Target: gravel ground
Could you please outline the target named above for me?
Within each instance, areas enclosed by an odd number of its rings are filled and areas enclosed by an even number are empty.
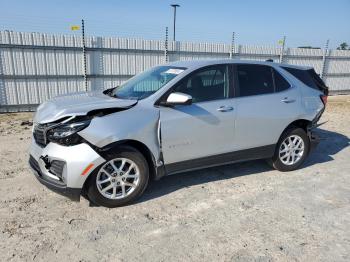
[[[321,127],[322,142],[300,170],[284,173],[273,170],[262,161],[254,161],[170,176],[151,184],[139,202],[127,207],[112,209],[89,206],[89,202],[84,199],[79,203],[71,201],[50,191],[36,181],[27,165],[31,126],[22,121],[31,120],[32,113],[10,114],[0,114],[0,261],[188,261],[350,261],[350,150],[349,146],[350,124],[350,96],[331,97],[323,119],[329,121]]]

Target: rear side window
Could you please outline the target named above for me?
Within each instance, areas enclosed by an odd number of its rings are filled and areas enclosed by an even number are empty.
[[[237,95],[241,97],[244,96],[249,96],[256,95],[273,93],[274,91],[273,77],[271,67],[262,65],[249,65],[241,64],[237,66],[237,77],[239,89]]]
[[[275,91],[278,92],[286,90],[290,87],[290,84],[284,79],[280,73],[273,69],[273,72],[275,84]]]

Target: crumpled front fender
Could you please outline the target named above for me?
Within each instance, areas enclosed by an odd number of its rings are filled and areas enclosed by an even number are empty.
[[[102,148],[110,144],[123,140],[136,140],[146,145],[156,160],[160,159],[160,143],[158,134],[159,130],[159,109],[153,106],[149,107],[138,104],[134,107],[127,110],[111,114],[101,117],[95,117],[87,128],[78,133],[82,137],[87,141],[98,148]]]

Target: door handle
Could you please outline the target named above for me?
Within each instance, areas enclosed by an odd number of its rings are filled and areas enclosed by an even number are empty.
[[[220,112],[225,112],[232,111],[234,108],[230,106],[221,106],[216,110]]]
[[[281,102],[288,103],[292,103],[296,101],[295,99],[291,99],[287,97],[286,97],[282,99]]]

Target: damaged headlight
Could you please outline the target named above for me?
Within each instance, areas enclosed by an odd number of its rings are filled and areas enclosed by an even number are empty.
[[[49,141],[64,145],[73,145],[81,143],[82,138],[76,133],[84,129],[89,126],[91,120],[84,120],[82,121],[71,123],[67,123],[59,125],[58,126],[51,129],[47,132],[47,138]]]

